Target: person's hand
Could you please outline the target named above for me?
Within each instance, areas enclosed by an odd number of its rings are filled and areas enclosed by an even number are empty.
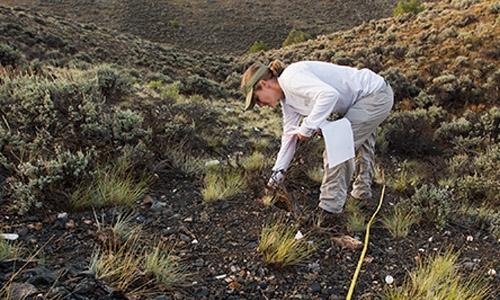
[[[297,133],[298,138],[301,140],[310,140],[311,138],[311,136],[307,137],[302,135],[303,134]]]
[[[276,187],[269,184],[267,184],[265,188],[265,192],[264,190],[265,196],[273,196],[275,194],[276,188]]]

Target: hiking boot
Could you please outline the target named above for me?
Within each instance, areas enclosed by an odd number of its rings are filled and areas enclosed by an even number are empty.
[[[347,221],[347,213],[344,208],[343,213],[331,213],[317,206],[311,213],[312,225],[317,227],[324,228],[335,228],[344,227]]]

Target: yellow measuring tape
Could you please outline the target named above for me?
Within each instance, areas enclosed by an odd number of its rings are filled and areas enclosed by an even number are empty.
[[[367,225],[365,238],[364,245],[361,255],[359,259],[357,267],[353,277],[353,280],[351,282],[350,288],[348,292],[346,300],[350,300],[352,296],[361,267],[368,247],[370,228],[371,224],[375,218],[376,215],[380,209],[382,205],[385,191],[385,186],[384,184],[381,194],[378,206],[376,210],[373,214]]]

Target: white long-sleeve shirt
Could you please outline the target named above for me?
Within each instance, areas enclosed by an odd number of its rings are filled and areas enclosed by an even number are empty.
[[[308,138],[333,112],[344,114],[356,101],[365,96],[380,90],[385,84],[384,78],[367,69],[359,70],[351,67],[341,66],[329,63],[317,61],[304,61],[290,64],[277,79],[285,97],[281,101],[283,113],[283,135],[281,141],[281,147],[272,171],[286,170],[294,157],[297,135],[285,135],[300,124],[299,133]]]

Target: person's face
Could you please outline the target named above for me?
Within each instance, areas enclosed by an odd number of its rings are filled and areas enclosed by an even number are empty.
[[[273,82],[262,80],[261,79],[260,84],[261,88],[254,91],[255,103],[260,107],[269,106],[275,108],[277,104],[282,97],[281,90],[275,86]]]

